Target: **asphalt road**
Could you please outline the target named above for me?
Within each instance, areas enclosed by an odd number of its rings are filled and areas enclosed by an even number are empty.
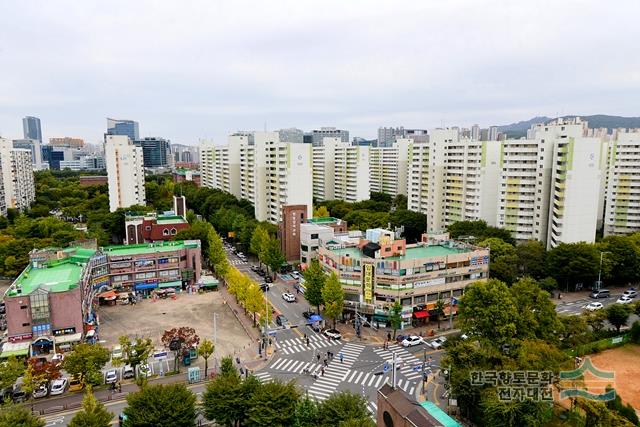
[[[598,302],[602,303],[605,308],[609,305],[615,304],[618,299],[622,294],[622,292],[616,294],[611,294],[610,298],[593,299],[587,297],[572,301],[560,302],[556,305],[556,310],[559,314],[572,315],[577,315],[582,313],[587,305],[592,302]]]

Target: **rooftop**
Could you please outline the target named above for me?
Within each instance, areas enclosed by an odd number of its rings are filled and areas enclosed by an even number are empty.
[[[316,224],[331,223],[341,221],[340,219],[332,217],[318,217],[316,218],[311,218],[307,219],[307,222]]]
[[[200,248],[200,242],[196,240],[187,240],[185,241],[167,241],[136,245],[124,245],[105,247],[101,250],[106,254],[112,256],[122,256],[131,255],[150,254],[160,252],[166,252],[179,250],[187,248]]]
[[[170,224],[187,223],[186,219],[184,217],[177,215],[159,215],[156,222],[157,224],[161,224],[165,225]]]
[[[30,266],[26,268],[7,291],[5,295],[8,296],[29,295],[34,291],[41,288],[50,292],[62,292],[77,288],[83,268],[83,265],[78,264],[79,261],[74,261],[72,257],[61,261],[53,261],[46,264],[47,268],[33,268]],[[19,294],[16,289],[21,289]]]
[[[383,258],[386,261],[396,261],[415,260],[436,257],[441,257],[449,255],[470,252],[472,250],[468,248],[454,248],[442,245],[434,245],[430,246],[421,245],[413,247],[407,247],[405,256],[396,256]],[[353,258],[359,259],[363,257],[362,252],[356,247],[349,247],[345,248],[332,250],[333,253],[340,255],[348,255]]]

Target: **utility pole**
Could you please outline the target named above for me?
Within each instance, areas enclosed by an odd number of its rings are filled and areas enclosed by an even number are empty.
[[[217,320],[218,314],[216,313],[214,313],[213,321],[214,329],[214,348],[218,347],[217,346]]]
[[[426,347],[424,350],[423,358],[422,375],[423,373],[422,384],[422,390],[423,396],[425,393],[425,382],[426,364],[426,357],[427,359],[426,352]]]
[[[396,387],[396,355],[395,351],[393,351],[392,356],[393,357],[392,362],[392,388],[395,389]]]

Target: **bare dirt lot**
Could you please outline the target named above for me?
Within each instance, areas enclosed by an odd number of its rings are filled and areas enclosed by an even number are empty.
[[[593,365],[599,369],[605,371],[611,371],[615,373],[615,385],[614,387],[624,403],[630,403],[636,410],[640,410],[640,370],[640,346],[636,345],[625,345],[625,346],[613,349],[607,350],[597,354],[590,355]]]
[[[194,328],[200,339],[207,338],[213,341],[213,314],[218,312],[217,323],[217,343],[216,354],[220,356],[232,354],[239,352],[250,345],[250,340],[246,333],[236,319],[228,306],[223,304],[223,300],[218,292],[210,292],[202,294],[191,294],[184,293],[178,294],[175,300],[169,299],[160,299],[156,301],[146,299],[134,305],[101,306],[98,310],[100,318],[100,337],[106,347],[114,347],[121,335],[127,335],[132,338],[139,337],[150,337],[158,349],[163,347],[161,340],[162,333],[166,330],[175,327],[188,326]]]

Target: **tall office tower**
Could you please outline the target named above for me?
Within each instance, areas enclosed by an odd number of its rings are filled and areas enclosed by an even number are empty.
[[[476,141],[480,140],[480,127],[478,124],[474,124],[471,129],[471,139],[475,141]]]
[[[407,180],[408,154],[413,140],[405,138],[397,138],[391,146],[387,147],[370,147],[370,186],[371,192],[382,192],[390,195],[394,197],[399,194],[407,195]]]
[[[403,127],[399,127],[395,128],[391,127],[380,127],[378,130],[378,146],[381,147],[391,146],[397,137],[401,138],[405,138],[405,131]]]
[[[132,141],[139,140],[139,125],[137,121],[129,120],[123,120],[117,119],[107,118],[107,131],[106,135],[125,135],[129,137]]]
[[[134,145],[128,136],[124,135],[105,135],[105,158],[108,178],[110,211],[113,212],[120,208],[125,208],[134,205],[146,205],[144,163],[143,158],[143,152],[142,148]]]
[[[171,151],[171,146],[170,141],[163,138],[155,137],[146,137],[139,140],[135,140],[134,144],[142,148],[143,152],[144,166],[148,168],[166,167],[170,167],[173,162]]]
[[[611,141],[607,186],[604,220],[604,236],[621,235],[640,232],[640,172],[640,128],[633,131],[617,131],[615,139]]]
[[[0,167],[2,175],[2,181],[4,189],[5,206],[23,211],[29,208],[35,199],[35,186],[33,173],[32,152],[27,149],[14,148],[12,141],[6,139],[0,138]]]
[[[344,142],[349,142],[349,131],[345,130],[336,129],[335,127],[321,127],[320,129],[312,130],[311,135],[311,140],[313,145],[321,145],[325,137],[335,137],[339,138]]]
[[[28,149],[31,153],[32,165],[34,170],[39,170],[43,169],[42,149],[42,145],[40,141],[36,139],[21,139],[17,140],[13,140],[13,148]]]
[[[200,161],[199,147],[190,145],[181,144],[177,144],[171,143],[171,151],[174,157],[174,163],[199,163]]]
[[[39,118],[31,116],[27,116],[22,119],[23,123],[23,135],[24,139],[29,139],[36,140],[42,143],[42,138],[41,123]]]
[[[487,141],[489,138],[489,130],[487,129],[480,129],[480,140],[483,141]]]
[[[496,126],[490,126],[488,132],[488,140],[491,141],[497,141],[498,139],[498,127]]]
[[[286,129],[282,129],[278,131],[280,140],[281,142],[302,143],[304,142],[304,133],[302,130],[295,128],[290,128]]]
[[[369,156],[370,148],[365,146],[359,146],[344,142],[339,138],[324,138],[322,145],[313,147],[313,197],[319,200],[332,200],[336,199],[351,202],[355,202],[368,199],[370,195],[369,174]]]

